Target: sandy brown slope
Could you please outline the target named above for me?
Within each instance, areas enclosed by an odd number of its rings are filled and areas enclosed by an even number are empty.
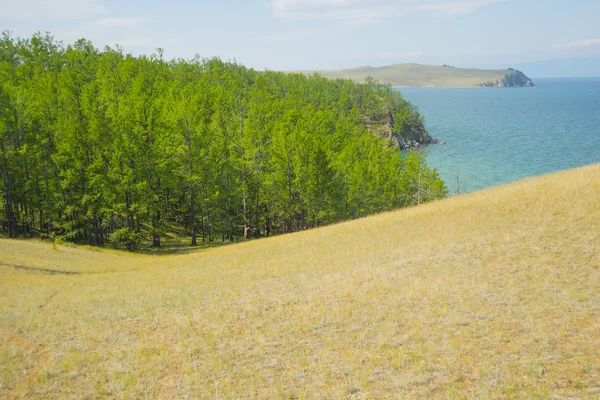
[[[179,256],[142,256],[47,245],[42,243],[0,240],[0,327],[0,398],[437,398],[599,398],[600,387],[600,165],[593,165],[421,206],[310,231]],[[72,274],[50,273],[43,269],[76,272]]]
[[[388,83],[394,86],[431,86],[454,87],[472,87],[488,81],[502,81],[506,74],[512,72],[508,69],[494,70],[489,70],[462,68],[451,68],[440,66],[417,64],[399,64],[381,67],[374,67],[366,66],[357,68],[340,70],[323,70],[295,71],[309,75],[316,72],[325,77],[334,78],[347,78],[359,82],[364,82],[365,78],[371,76],[384,83]]]

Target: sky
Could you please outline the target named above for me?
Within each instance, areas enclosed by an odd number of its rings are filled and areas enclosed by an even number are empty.
[[[49,32],[67,45],[82,37],[91,40],[96,47],[121,45],[125,51],[135,54],[150,54],[162,47],[166,58],[219,57],[224,60],[233,60],[259,70],[341,69],[367,65],[378,66],[410,62],[480,68],[530,67],[536,71],[536,76],[595,76],[600,76],[600,0],[221,0],[169,0],[0,0],[0,30],[10,30],[14,37],[29,37],[36,32]]]

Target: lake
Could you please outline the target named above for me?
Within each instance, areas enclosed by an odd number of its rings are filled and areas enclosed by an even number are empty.
[[[600,78],[542,78],[533,80],[537,86],[528,88],[398,88],[404,97],[418,106],[425,119],[425,126],[431,135],[447,143],[427,147],[428,165],[436,168],[446,183],[451,195],[457,193],[457,174],[459,179],[461,193],[474,191],[530,177],[585,165],[600,162]]]

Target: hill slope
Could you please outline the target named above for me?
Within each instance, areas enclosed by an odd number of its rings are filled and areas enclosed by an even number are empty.
[[[336,70],[295,71],[309,75],[316,72],[325,77],[334,78],[348,78],[358,82],[363,82],[368,76],[372,76],[381,82],[388,83],[394,86],[431,86],[464,87],[485,85],[494,86],[512,86],[510,83],[504,84],[502,83],[507,77],[518,75],[521,79],[514,86],[527,86],[531,84],[531,79],[521,77],[522,73],[510,69],[492,70],[470,69],[418,64],[399,64],[381,67],[366,66],[352,69]]]
[[[44,243],[0,240],[0,382],[0,397],[73,398],[117,397],[194,398],[465,398],[594,397],[600,393],[600,272],[600,164],[411,208],[314,230],[178,256],[149,256],[48,245]]]

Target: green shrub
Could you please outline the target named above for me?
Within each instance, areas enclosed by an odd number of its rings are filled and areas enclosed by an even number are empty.
[[[112,232],[110,236],[111,241],[116,248],[122,247],[129,251],[134,251],[139,245],[141,241],[141,234],[138,232],[128,227],[123,227]]]

